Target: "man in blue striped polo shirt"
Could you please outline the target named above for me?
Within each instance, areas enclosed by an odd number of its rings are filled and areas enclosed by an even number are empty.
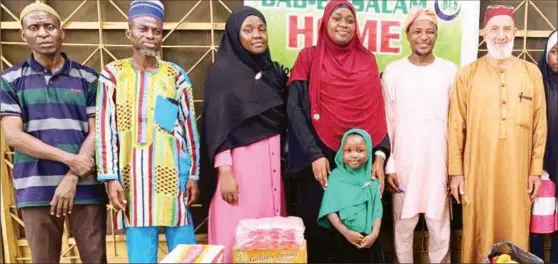
[[[24,8],[20,16],[22,24],[21,36],[31,50],[33,55],[26,61],[7,70],[0,74],[0,107],[1,125],[4,130],[8,144],[15,149],[13,176],[17,206],[21,211],[25,227],[26,236],[30,246],[33,263],[59,263],[64,220],[68,219],[71,231],[77,243],[82,263],[106,263],[105,241],[106,229],[106,203],[104,187],[98,183],[94,174],[94,131],[96,86],[98,75],[92,70],[71,60],[60,51],[64,37],[59,16],[50,6],[40,3],[33,3]]]

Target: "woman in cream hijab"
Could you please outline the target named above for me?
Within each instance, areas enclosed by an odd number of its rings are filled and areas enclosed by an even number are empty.
[[[558,179],[558,35],[558,31],[554,31],[547,40],[544,52],[539,61],[539,67],[542,73],[545,91],[547,110],[547,120],[548,132],[543,167],[545,172],[543,178],[541,189],[538,199],[542,201],[543,199],[545,187],[545,179],[549,179],[556,184]],[[543,212],[554,211],[552,208],[545,209],[547,203],[539,203],[535,201],[531,223],[531,251],[540,258],[544,260],[544,238],[543,233],[552,234],[551,248],[550,253],[550,263],[558,263],[558,232],[556,232],[558,223],[556,220],[557,213],[555,211],[552,219],[555,221],[544,221],[545,217],[549,217]],[[555,195],[558,194],[555,188],[554,191]]]

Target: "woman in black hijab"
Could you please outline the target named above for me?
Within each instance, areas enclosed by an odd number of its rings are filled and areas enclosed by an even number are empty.
[[[283,67],[272,61],[267,44],[266,20],[258,10],[250,7],[243,7],[232,12],[226,23],[225,31],[214,66],[210,71],[204,89],[204,97],[202,129],[202,158],[200,183],[202,191],[201,195],[206,208],[209,206],[209,244],[225,245],[225,262],[232,263],[231,250],[234,243],[236,226],[241,219],[280,216],[284,216],[285,212],[283,185],[281,178],[281,136],[287,128],[284,95],[287,74]]]
[[[547,139],[543,166],[545,173],[545,177],[547,173],[549,179],[558,187],[558,31],[553,31],[549,37],[545,46],[545,50],[540,59],[538,65],[543,77],[545,92],[547,112]],[[538,234],[531,234],[531,252],[544,260],[544,235]],[[550,253],[550,263],[558,263],[558,231],[554,231],[552,234]],[[553,225],[548,228],[554,230],[555,223],[548,223]],[[558,188],[555,193],[558,195]]]

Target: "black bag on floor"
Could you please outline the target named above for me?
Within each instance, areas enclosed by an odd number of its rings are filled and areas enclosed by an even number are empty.
[[[535,255],[529,252],[522,249],[518,246],[510,242],[506,241],[501,241],[494,244],[490,250],[488,255],[484,262],[485,263],[490,263],[491,258],[502,254],[506,254],[510,255],[513,260],[519,263],[525,264],[530,263],[537,263],[544,264],[544,261]]]

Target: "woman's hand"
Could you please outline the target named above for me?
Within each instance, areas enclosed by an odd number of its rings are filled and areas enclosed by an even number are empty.
[[[322,157],[312,162],[312,168],[314,175],[314,176],[318,182],[322,185],[322,188],[326,188],[328,181],[328,175],[331,173],[329,164],[328,160],[324,157]]]
[[[380,194],[383,194],[385,181],[384,166],[384,159],[380,156],[376,156],[376,158],[372,167],[372,178],[377,178],[379,181],[380,190]]]
[[[234,177],[233,173],[232,166],[220,166],[218,174],[219,179],[221,195],[222,199],[231,205],[237,205],[239,200],[238,189],[238,185]]]

